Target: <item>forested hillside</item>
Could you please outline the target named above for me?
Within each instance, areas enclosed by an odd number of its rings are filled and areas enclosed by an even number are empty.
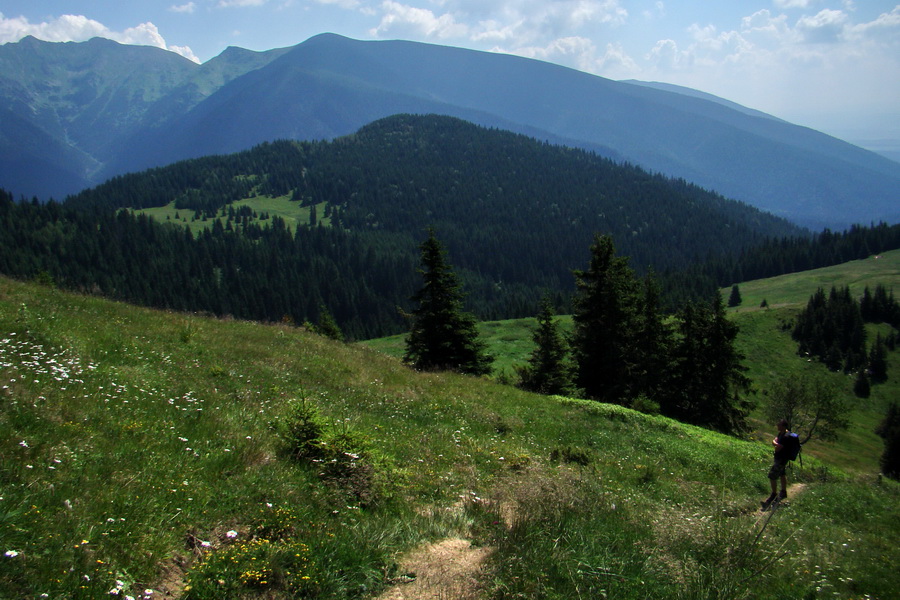
[[[813,229],[845,228],[858,223],[899,222],[900,164],[819,132],[791,124],[695,91],[687,93],[681,88],[660,89],[611,80],[544,62],[506,54],[403,41],[361,41],[324,33],[290,48],[260,52],[231,48],[202,66],[158,48],[120,45],[108,40],[61,44],[28,39],[0,46],[0,186],[30,196],[61,198],[114,176],[188,159],[243,151],[272,140],[331,140],[351,134],[374,121],[403,113],[445,115],[630,162],[651,172],[681,178]]]
[[[706,270],[701,278],[675,276],[699,261],[712,259],[724,264],[753,264],[752,248],[786,238],[796,247],[812,243],[803,231],[782,220],[678,180],[673,180],[582,151],[553,146],[519,135],[479,127],[449,117],[400,115],[367,126],[354,135],[329,142],[274,142],[235,155],[207,157],[117,178],[58,204],[3,202],[0,272],[17,277],[47,276],[62,287],[93,292],[141,304],[260,320],[317,321],[325,308],[349,337],[359,339],[403,331],[407,326],[397,307],[405,308],[417,284],[417,248],[430,226],[445,245],[468,294],[467,305],[481,320],[535,315],[540,298],[550,293],[559,309],[565,308],[574,285],[573,270],[584,266],[594,234],[612,235],[618,250],[640,274],[652,268],[660,275],[666,295],[682,300],[708,297],[730,270]],[[230,213],[228,203],[277,197],[308,207],[311,223],[292,230],[279,218],[225,220],[214,217]],[[133,211],[172,204],[193,219],[207,219],[210,227],[195,234],[176,224],[159,223]],[[865,248],[875,251],[887,240],[900,238],[892,226],[871,230],[887,234]]]

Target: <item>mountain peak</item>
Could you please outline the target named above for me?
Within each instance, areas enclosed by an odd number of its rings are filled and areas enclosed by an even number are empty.
[[[259,53],[231,47],[198,69],[188,59],[150,47],[141,51],[103,39],[33,52],[28,64],[5,46],[0,46],[4,85],[0,91],[0,106],[24,107],[20,116],[38,130],[106,165],[103,177],[209,154],[233,152],[276,139],[328,139],[349,134],[372,121],[398,113],[440,114],[601,153],[665,175],[684,179],[812,228],[842,228],[861,221],[900,222],[900,165],[847,143],[703,93],[667,85],[618,82],[557,65],[516,56],[407,41],[361,41],[326,32],[291,47]],[[19,193],[34,194],[33,182],[19,181],[17,169],[0,161],[0,180]],[[18,155],[38,141],[15,139],[0,147],[0,156]],[[63,73],[53,90],[39,74],[47,72]],[[44,44],[26,37],[24,45]],[[56,115],[45,107],[61,106]]]

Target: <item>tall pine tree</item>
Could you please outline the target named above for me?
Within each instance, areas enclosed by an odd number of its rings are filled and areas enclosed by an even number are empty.
[[[628,403],[635,395],[633,374],[636,358],[638,284],[626,258],[617,256],[611,236],[596,235],[592,247],[588,269],[575,271],[577,289],[573,302],[574,331],[572,341],[573,353],[577,370],[576,383],[588,397],[607,402]]]
[[[634,380],[634,392],[656,402],[663,396],[670,375],[670,361],[673,333],[662,309],[661,290],[652,270],[644,279],[642,294],[639,300],[637,320],[637,335],[635,347],[637,355],[633,374]]]
[[[894,479],[900,480],[900,406],[896,402],[892,402],[889,407],[886,416],[876,429],[876,433],[883,438],[885,443],[884,450],[880,459],[880,463],[882,471],[885,475]]]
[[[418,306],[412,313],[412,325],[406,341],[405,361],[420,370],[451,370],[467,374],[481,375],[490,373],[493,358],[486,354],[484,344],[479,340],[474,317],[463,311],[463,296],[458,278],[446,258],[446,251],[436,237],[433,229],[429,229],[428,238],[421,245],[421,273],[423,277],[423,287],[411,298]]]
[[[559,330],[558,324],[553,320],[554,314],[551,302],[546,298],[542,301],[540,313],[536,316],[538,326],[532,335],[536,347],[526,365],[517,369],[520,380],[519,388],[544,394],[573,395],[575,391],[573,380],[573,369],[568,356],[568,345]]]
[[[674,374],[662,405],[663,413],[676,419],[728,433],[739,433],[747,429],[746,418],[752,406],[741,394],[749,389],[750,381],[744,374],[745,368],[741,363],[743,356],[733,345],[739,328],[727,318],[721,296],[717,292],[710,306],[690,304],[680,312],[679,333],[674,352]]]

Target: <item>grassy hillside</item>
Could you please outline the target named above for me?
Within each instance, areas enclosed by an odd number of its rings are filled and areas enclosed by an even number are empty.
[[[742,441],[617,407],[527,394],[485,379],[411,372],[392,357],[365,347],[338,344],[299,329],[147,310],[0,278],[0,552],[0,598],[178,597],[183,598],[374,598],[388,586],[417,577],[400,565],[403,552],[449,538],[464,538],[487,551],[480,582],[466,598],[663,598],[890,597],[900,585],[895,568],[900,536],[900,485],[871,475],[852,474],[811,458],[790,477],[803,484],[776,513],[759,513],[771,451],[764,442]],[[461,597],[446,589],[429,597]]]
[[[827,291],[833,286],[849,286],[854,295],[861,296],[866,286],[873,290],[878,283],[900,291],[900,251],[890,251],[876,257],[835,266],[739,284],[743,303],[730,310],[741,329],[737,346],[746,357],[745,365],[753,382],[753,393],[758,406],[751,419],[756,439],[769,439],[772,425],[764,421],[761,409],[768,392],[779,378],[794,376],[808,370],[831,381],[846,397],[853,397],[853,377],[828,372],[825,367],[797,355],[797,347],[790,334],[789,326],[797,313],[804,308],[811,295],[821,286]],[[865,400],[854,399],[855,408],[851,427],[837,442],[825,444],[814,440],[804,451],[808,455],[816,455],[842,468],[873,473],[878,472],[878,461],[883,449],[883,442],[873,431],[883,417],[888,403],[900,397],[900,355],[894,353],[889,356],[889,373],[897,374],[884,383],[873,386],[872,396]],[[533,349],[532,332],[536,325],[534,318],[479,323],[479,331],[495,361],[495,378],[515,377],[515,365],[525,364]],[[370,347],[398,358],[403,357],[405,334],[364,342]],[[890,327],[869,325],[870,340],[880,331],[887,335]],[[563,315],[558,317],[564,330],[571,328],[571,317]],[[725,298],[731,292],[729,288],[720,290]],[[765,309],[760,307],[764,298],[769,306]]]
[[[289,195],[275,197],[267,196],[257,196],[230,203],[225,207],[225,212],[230,208],[237,210],[244,206],[248,206],[257,213],[258,218],[249,218],[247,222],[263,226],[268,223],[259,217],[266,212],[270,217],[278,216],[284,219],[286,225],[292,232],[297,230],[298,225],[309,225],[311,208],[291,200]],[[136,210],[135,213],[148,215],[160,222],[178,222],[186,226],[195,234],[207,229],[212,229],[214,221],[219,220],[225,227],[228,222],[227,216],[220,216],[215,219],[194,219],[194,210],[186,209],[175,209],[175,203],[171,202],[165,206]],[[326,207],[325,203],[316,204],[318,222],[326,226],[330,225],[330,218],[323,217]]]
[[[883,442],[873,431],[882,419],[889,402],[900,398],[900,352],[889,353],[889,379],[884,384],[873,385],[871,397],[867,399],[856,399],[852,392],[854,377],[830,372],[820,364],[796,355],[797,347],[784,327],[805,307],[811,295],[820,287],[827,291],[833,286],[849,286],[855,296],[860,297],[867,286],[872,290],[880,283],[900,293],[900,251],[895,250],[864,260],[849,262],[841,265],[739,284],[743,304],[731,310],[742,331],[738,341],[742,351],[747,357],[748,375],[753,379],[759,401],[764,402],[766,392],[778,378],[795,375],[810,369],[819,376],[830,380],[846,396],[854,399],[855,409],[849,430],[834,444],[813,443],[803,450],[805,454],[813,454],[847,469],[877,472],[877,460],[883,450]],[[891,330],[887,325],[867,325],[870,342],[880,330],[885,335]],[[756,412],[757,429],[763,430],[767,427]],[[768,309],[759,308],[764,299],[769,305]],[[721,290],[726,297],[729,290]]]
[[[900,294],[900,250],[893,250],[862,260],[853,261],[830,267],[789,274],[771,278],[746,282],[739,284],[742,300],[739,311],[758,309],[763,300],[766,300],[770,308],[787,307],[804,307],[812,294],[820,287],[828,291],[833,286],[849,286],[854,295],[861,296],[867,285],[874,291],[875,284],[880,283],[894,289],[895,295]],[[723,296],[727,299],[731,288],[722,290]]]

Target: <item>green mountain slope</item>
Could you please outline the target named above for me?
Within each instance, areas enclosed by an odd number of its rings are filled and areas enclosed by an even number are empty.
[[[67,200],[67,206],[100,213],[124,207],[145,211],[174,204],[175,221],[213,219],[240,204],[264,212],[275,198],[292,199],[299,213],[317,206],[318,224],[330,223],[332,234],[324,234],[318,226],[296,230],[295,244],[327,235],[347,239],[356,253],[331,267],[326,281],[292,280],[289,285],[294,296],[309,291],[299,302],[279,303],[278,312],[256,312],[244,301],[230,302],[229,311],[238,317],[277,320],[287,313],[298,322],[316,317],[306,309],[323,302],[352,336],[379,335],[404,327],[394,307],[405,305],[416,284],[415,264],[425,229],[433,226],[466,283],[471,308],[483,319],[528,315],[546,290],[556,295],[560,304],[575,284],[570,271],[583,265],[593,236],[600,231],[614,236],[618,248],[640,272],[652,267],[660,272],[682,268],[702,256],[729,257],[768,238],[802,235],[802,231],[785,221],[691,185],[610,161],[587,152],[546,144],[524,136],[483,128],[451,117],[399,115],[366,126],[353,135],[330,142],[307,143],[277,142],[232,155],[207,157],[117,178]],[[256,248],[265,249],[265,267],[306,275],[308,267],[298,267],[279,237],[274,248],[264,232],[249,231]],[[363,292],[336,293],[332,271],[342,273],[341,284],[368,279],[379,306],[357,315],[345,297]],[[51,266],[45,269],[61,282],[73,278],[72,267]],[[198,265],[199,277],[212,278],[214,267],[229,274],[229,264]],[[261,275],[262,265],[244,263],[241,274]],[[267,254],[277,254],[286,266],[271,265]],[[197,253],[218,258],[217,247]],[[131,278],[143,278],[150,272],[140,268]],[[247,232],[240,219],[228,226]],[[128,254],[145,256],[149,251],[137,248]],[[223,287],[251,286],[246,282],[231,282]],[[195,307],[191,301],[164,306]],[[274,287],[264,294],[281,296]]]
[[[381,353],[320,338],[300,329],[153,311],[0,278],[0,541],[0,597],[109,598],[111,593],[196,598],[373,598],[385,587],[417,576],[397,566],[401,552],[435,541],[462,537],[489,550],[477,597],[575,597],[658,598],[867,596],[886,598],[900,585],[894,566],[900,537],[900,486],[891,481],[853,475],[811,457],[791,472],[791,497],[776,513],[758,513],[771,451],[766,443],[742,441],[616,407],[529,394],[482,379],[412,372]]]
[[[873,386],[871,397],[864,400],[855,398],[853,391],[853,378],[840,373],[831,373],[822,365],[798,355],[796,342],[792,341],[789,327],[793,319],[819,287],[825,288],[848,286],[855,297],[861,297],[866,286],[873,290],[880,284],[890,289],[900,289],[900,250],[894,250],[863,260],[771,278],[739,283],[743,302],[730,310],[740,329],[736,347],[744,354],[758,405],[752,419],[756,439],[769,439],[771,426],[763,418],[761,409],[767,395],[778,379],[811,372],[835,385],[843,395],[853,399],[854,412],[850,428],[834,443],[813,442],[803,451],[848,470],[872,473],[878,472],[878,461],[883,449],[883,442],[873,431],[883,418],[889,403],[900,396],[900,353],[894,352],[888,355],[890,376],[886,382]],[[535,326],[534,318],[480,322],[479,331],[495,361],[495,380],[514,379],[516,365],[523,365],[533,352],[532,332]],[[400,359],[405,350],[405,334],[364,341],[366,346]],[[886,336],[891,327],[883,325],[869,325],[870,342],[879,331]],[[563,331],[571,330],[571,318],[563,314],[559,318]],[[730,287],[720,291],[727,298]],[[760,306],[763,300],[769,305],[766,309]]]

